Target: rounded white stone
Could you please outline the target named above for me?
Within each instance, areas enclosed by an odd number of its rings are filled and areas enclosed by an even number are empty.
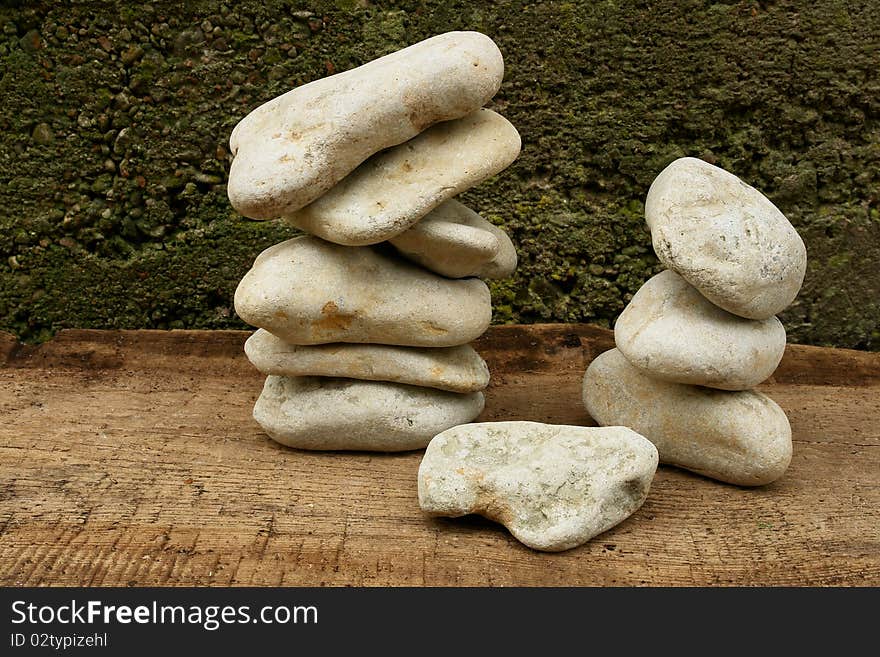
[[[229,142],[234,158],[229,172],[228,193],[232,205],[245,216],[257,219],[269,219],[293,213],[321,196],[372,154],[408,140],[436,122],[460,118],[481,108],[499,89],[504,69],[501,53],[490,38],[477,32],[447,32],[358,67],[302,86],[257,107],[234,128]]]
[[[401,383],[463,393],[479,391],[487,387],[490,377],[487,365],[470,345],[436,348],[401,347],[389,345],[337,343],[314,345],[295,345],[287,343],[261,328],[245,342],[245,352],[250,361],[263,373],[288,376],[326,376]]]
[[[587,369],[583,383],[583,399],[587,412],[601,425],[625,425],[644,436],[656,445],[662,461],[729,483],[750,486],[767,484],[781,477],[790,463],[792,452],[791,429],[784,411],[768,397],[755,391],[724,391],[662,381],[645,376],[630,364],[616,348],[597,356]]]
[[[309,233],[335,243],[346,245],[368,245],[388,240],[408,229],[438,205],[506,168],[520,152],[520,138],[515,128],[505,119],[491,110],[482,109],[460,119],[436,124],[411,140],[371,157],[320,198],[297,212],[284,215],[285,221]]]
[[[329,243],[313,237],[299,237],[274,245],[259,255],[252,268],[239,283],[234,299],[236,311],[245,322],[268,331],[291,344],[317,344],[334,342],[373,343],[423,347],[444,347],[465,344],[477,338],[488,328],[491,318],[491,301],[488,287],[478,279],[453,280],[436,275],[402,259],[389,247],[347,247]]]
[[[537,550],[558,551],[575,547],[619,523],[638,509],[645,500],[658,463],[657,450],[648,440],[626,427],[582,427],[518,421],[468,424],[451,428],[436,436],[429,444],[418,472],[419,504],[430,515],[455,516],[477,513],[504,524],[518,540]]]
[[[806,269],[806,251],[803,241],[786,217],[762,194],[732,174],[698,159],[689,157],[676,160],[660,173],[650,187],[645,204],[646,219],[651,231],[653,246],[661,262],[682,276],[713,303],[730,312],[750,319],[765,319],[777,314],[791,304],[801,287]]]
[[[511,275],[516,268],[517,256],[513,243],[506,233],[455,199],[450,199],[440,205],[407,230],[389,240],[399,252],[407,258],[436,273],[453,278],[475,276],[485,278],[504,278]]]
[[[462,394],[395,383],[324,377],[288,377],[269,375],[254,408],[254,418],[273,440],[290,447],[312,450],[402,451],[424,448],[433,436],[453,426],[472,421],[484,408],[484,398],[481,392]]]
[[[674,271],[668,270],[653,277],[642,286],[616,321],[614,332],[616,345],[630,363],[645,374],[668,381],[732,390],[742,390],[754,387],[772,374],[782,358],[786,343],[786,333],[781,323],[775,316],[762,320],[750,320],[727,312],[711,303]]]

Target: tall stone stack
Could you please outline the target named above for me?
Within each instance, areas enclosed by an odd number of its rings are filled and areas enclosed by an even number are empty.
[[[236,210],[253,219],[280,219],[310,234],[277,244],[260,254],[235,291],[235,308],[241,319],[258,328],[244,346],[251,363],[268,376],[254,410],[254,418],[274,440],[296,448],[398,451],[425,447],[436,434],[477,417],[483,408],[489,368],[469,344],[489,327],[492,302],[484,278],[509,276],[516,265],[516,253],[508,235],[453,198],[510,165],[520,152],[520,135],[506,119],[483,107],[499,89],[503,74],[502,55],[490,38],[475,32],[453,32],[436,36],[352,70],[301,86],[255,109],[237,125],[231,136],[232,162],[227,193]]]
[[[603,353],[590,364],[583,382],[583,399],[587,410],[599,424],[628,426],[655,443],[661,460],[726,482],[742,485],[763,485],[781,477],[791,460],[791,428],[783,410],[767,396],[751,389],[772,374],[782,358],[786,341],[785,329],[775,315],[792,303],[802,284],[806,266],[806,251],[802,240],[788,220],[765,196],[730,173],[697,159],[684,157],[670,164],[651,185],[644,208],[656,255],[668,269],[648,280],[632,299],[615,324],[616,349]]]

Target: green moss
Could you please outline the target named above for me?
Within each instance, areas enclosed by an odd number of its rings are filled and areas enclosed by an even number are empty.
[[[69,3],[35,2],[0,9],[1,98],[0,181],[0,328],[37,341],[64,327],[241,327],[230,304],[235,286],[259,250],[293,233],[279,225],[242,220],[225,201],[229,132],[250,109],[291,87],[359,64],[436,33],[456,29],[478,29],[494,37],[506,58],[506,79],[493,105],[519,127],[524,152],[510,169],[463,195],[466,202],[512,234],[521,263],[511,280],[491,282],[496,322],[587,321],[609,325],[639,286],[659,269],[642,216],[644,195],[656,174],[674,158],[690,154],[720,164],[765,192],[789,216],[807,243],[810,259],[805,285],[795,305],[782,315],[792,340],[873,349],[880,349],[880,196],[880,81],[876,74],[876,53],[880,47],[880,10],[873,0],[802,2],[550,2],[526,3],[314,1],[148,3],[133,11],[129,3],[83,0]]]

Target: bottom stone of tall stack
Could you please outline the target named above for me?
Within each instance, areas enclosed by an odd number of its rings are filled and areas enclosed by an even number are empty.
[[[484,409],[484,397],[482,391],[465,394],[418,386],[388,382],[312,376],[296,377],[269,375],[254,408],[254,418],[272,439],[289,447],[311,450],[355,450],[392,452],[425,448],[433,437],[449,428],[473,421]]]

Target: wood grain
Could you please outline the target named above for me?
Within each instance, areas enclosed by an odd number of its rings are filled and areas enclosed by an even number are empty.
[[[761,388],[779,402],[791,419],[795,444],[793,464],[782,481],[760,489],[724,485],[674,468],[660,467],[645,506],[631,518],[582,547],[560,554],[535,553],[514,540],[503,528],[477,517],[436,521],[420,514],[415,485],[421,454],[311,453],[282,448],[263,435],[250,414],[263,380],[242,355],[243,332],[65,331],[41,346],[21,346],[9,335],[0,335],[0,585],[879,585],[880,569],[880,354],[790,345],[779,371]],[[589,361],[613,344],[610,331],[584,325],[496,326],[476,344],[493,371],[483,420],[527,419],[558,423],[593,424],[580,402],[580,380]]]

